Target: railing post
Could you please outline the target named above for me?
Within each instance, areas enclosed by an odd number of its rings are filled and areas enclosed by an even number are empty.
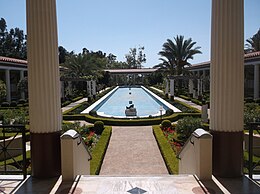
[[[2,158],[4,162],[4,171],[1,171],[1,173],[7,174],[7,173],[11,174],[18,173],[22,173],[23,174],[23,178],[26,179],[27,175],[26,162],[26,134],[27,130],[26,130],[24,125],[1,125],[0,128],[2,128],[3,138],[3,140],[0,140],[0,146],[1,150],[0,155],[2,155]],[[7,165],[7,161],[10,157],[12,159],[14,163],[19,166],[19,170],[8,170]],[[16,155],[17,156],[21,154],[23,158],[21,163],[18,163],[15,159]],[[10,136],[12,137],[6,138],[9,136],[5,135],[9,133],[15,133],[15,135]],[[21,136],[19,135],[17,134],[21,134]]]
[[[25,180],[27,176],[26,160],[26,138],[25,127],[23,127],[21,128],[22,132],[22,147],[23,163],[23,170],[22,168],[23,172],[23,176]]]
[[[68,130],[68,131],[64,133],[61,137],[61,153],[62,175],[62,180],[65,181],[73,181],[76,177],[78,175],[84,175],[82,174],[89,175],[90,173],[90,164],[91,156],[87,149],[87,148],[80,135],[74,130]]]

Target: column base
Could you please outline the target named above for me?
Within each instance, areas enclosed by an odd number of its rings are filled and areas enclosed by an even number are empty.
[[[30,138],[31,136],[31,152],[32,172],[32,176],[36,178],[48,178],[55,177],[61,175],[61,156],[60,137],[61,133],[59,132],[55,132],[53,133],[31,133]]]
[[[243,174],[243,141],[244,135],[243,131],[239,132],[226,132],[210,131],[213,136],[213,170],[213,174],[218,177],[229,178],[241,177]]]

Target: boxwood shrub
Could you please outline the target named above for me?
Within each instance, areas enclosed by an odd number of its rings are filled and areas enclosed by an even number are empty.
[[[160,127],[158,126],[153,126],[153,132],[160,150],[164,160],[167,168],[169,172],[169,174],[178,174],[179,162],[174,151],[173,150],[164,135]]]
[[[103,131],[100,139],[97,144],[92,153],[92,159],[90,162],[90,174],[93,175],[98,175],[100,171],[101,167],[109,142],[112,132],[112,127],[105,127],[104,131]]]
[[[104,123],[101,121],[96,121],[94,124],[94,130],[96,134],[101,135],[104,129]]]

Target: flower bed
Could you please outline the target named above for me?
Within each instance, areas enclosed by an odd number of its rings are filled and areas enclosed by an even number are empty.
[[[177,140],[177,134],[175,130],[174,126],[166,128],[162,128],[163,133],[166,138],[168,142],[171,146],[175,153],[176,154],[178,154],[181,149],[181,147],[182,147],[184,143],[182,142]]]

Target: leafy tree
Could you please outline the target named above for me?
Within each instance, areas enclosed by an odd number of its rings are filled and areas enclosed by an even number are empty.
[[[183,142],[186,142],[187,140],[195,130],[199,128],[203,128],[200,118],[189,117],[185,117],[181,119],[180,119],[177,124],[175,129],[178,135],[178,139]]]
[[[95,59],[91,58],[89,54],[83,54],[79,53],[81,54],[75,54],[68,57],[64,64],[61,65],[64,66],[66,68],[63,75],[64,77],[75,78],[85,78],[92,75],[93,75],[95,78],[99,69],[100,71],[100,69],[99,65],[93,61],[97,59]]]
[[[158,71],[156,72],[155,72],[148,76],[148,81],[150,85],[154,85],[158,84],[163,83],[163,73]]]
[[[25,77],[19,81],[17,85],[18,91],[28,93],[28,79],[29,78]]]
[[[163,45],[162,51],[159,52],[159,56],[160,54],[161,56],[160,60],[162,60],[162,63],[154,67],[160,67],[158,68],[166,69],[169,74],[171,75],[175,74],[176,75],[181,75],[183,72],[185,66],[188,65],[189,67],[190,63],[189,64],[188,60],[193,59],[194,55],[197,54],[201,54],[201,52],[199,49],[202,47],[198,47],[192,48],[195,46],[196,42],[192,42],[192,39],[190,38],[186,40],[185,41],[184,36],[181,35],[174,38],[174,41],[167,39],[167,41]]]
[[[251,51],[255,52],[256,51],[260,51],[260,27],[257,33],[253,35],[254,36],[246,40],[247,43],[246,46],[249,50],[249,51],[253,52]]]
[[[68,58],[69,54],[69,53],[64,47],[60,46],[58,47],[59,55],[59,64],[61,64],[65,62],[67,56]]]
[[[0,99],[1,101],[5,99],[7,93],[6,89],[6,85],[4,81],[0,80]]]
[[[154,66],[153,68],[159,68],[161,72],[163,72],[167,75],[173,75],[175,74],[175,70],[176,66],[175,64],[168,60],[163,58],[159,58],[162,62],[159,64]]]
[[[11,28],[8,33],[6,22],[4,18],[1,18],[0,23],[0,55],[3,56],[16,58],[25,59],[27,58],[26,35],[24,35],[24,32],[18,28]]]
[[[146,55],[144,53],[144,47],[139,47],[138,49],[136,48],[130,48],[129,54],[127,54],[125,55],[126,61],[127,65],[128,63],[128,68],[132,68],[136,69],[138,68],[142,68],[142,63],[145,63],[146,61]]]

